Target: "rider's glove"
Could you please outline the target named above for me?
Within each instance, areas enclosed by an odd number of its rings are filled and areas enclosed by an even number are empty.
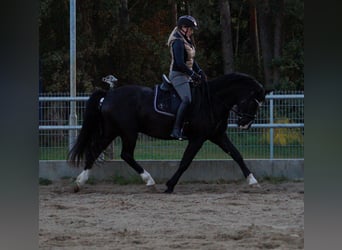
[[[200,76],[202,81],[205,82],[207,82],[207,76],[204,72],[204,71],[201,70],[199,73]]]

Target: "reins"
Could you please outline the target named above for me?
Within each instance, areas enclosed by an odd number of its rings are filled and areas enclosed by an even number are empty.
[[[204,90],[206,93],[208,103],[209,107],[210,119],[211,123],[214,123],[214,117],[212,107],[211,97],[209,92],[208,81],[203,80],[202,83],[204,83]]]
[[[254,120],[255,120],[256,116],[256,114],[252,115],[251,114],[242,112],[238,110],[233,106],[234,107],[229,106],[223,101],[222,100],[217,93],[210,94],[209,86],[208,81],[201,81],[201,83],[193,83],[193,87],[197,87],[201,85],[202,82],[203,86],[201,89],[202,91],[201,95],[206,97],[209,107],[210,119],[211,123],[215,123],[212,102],[212,98],[217,96],[216,100],[223,105],[223,106],[228,112],[231,111],[235,113],[238,117],[243,118],[248,118]],[[243,102],[247,100],[253,96],[249,96],[245,98],[240,102]],[[261,103],[258,100],[254,98],[254,100],[260,107]],[[204,95],[203,91],[207,92]]]
[[[204,81],[200,81],[194,82],[195,81],[190,82],[192,88],[195,88],[193,89],[200,87],[201,97],[203,96],[206,97],[206,98],[208,102],[210,117],[210,122],[213,123],[214,123],[214,117],[212,107],[211,99],[209,91],[208,82],[203,80]],[[202,102],[200,99],[199,103],[201,104]],[[202,84],[204,85],[202,88]],[[204,90],[204,94],[203,92]]]
[[[253,115],[247,113],[243,113],[237,110],[233,107],[231,109],[237,116],[242,117],[247,117],[253,119],[257,118],[256,117],[256,113],[255,115]],[[261,102],[260,102],[256,99],[254,97],[254,101],[257,103],[259,107],[261,106]],[[245,98],[242,102],[247,99],[249,98]]]
[[[254,120],[256,117],[256,113],[255,115],[247,114],[249,113],[245,113],[238,111],[235,107],[234,109],[234,105],[233,107],[228,107],[228,105],[219,98],[217,94],[213,94],[218,97],[217,100],[224,106],[227,111],[231,111],[235,113],[238,117],[245,117],[250,118]],[[259,106],[261,105],[259,101],[255,99],[254,100]],[[250,97],[248,97],[244,99],[243,100],[242,102],[248,99]]]
[[[237,111],[233,106],[230,110],[234,112],[238,117],[246,117],[254,119],[256,118],[256,115],[251,115],[247,113],[244,113]]]

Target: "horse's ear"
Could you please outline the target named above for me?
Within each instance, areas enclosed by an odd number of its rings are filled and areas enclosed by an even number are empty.
[[[274,91],[274,89],[265,89],[265,96]]]

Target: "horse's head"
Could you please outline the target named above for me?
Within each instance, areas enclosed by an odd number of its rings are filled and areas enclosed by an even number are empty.
[[[249,129],[256,117],[256,114],[263,101],[264,100],[259,100],[256,98],[251,97],[242,100],[237,104],[236,109],[232,110],[236,113],[238,117],[237,122],[238,127],[242,129]]]
[[[262,84],[261,84],[254,78],[246,74],[235,72],[216,78],[209,82],[210,90],[212,93],[212,98],[217,99],[219,103],[225,107],[226,109],[234,111],[238,115],[237,123],[238,127],[242,129],[249,129],[256,117],[257,112],[259,108],[265,100],[266,94],[270,92],[265,90]]]
[[[256,88],[248,92],[248,94],[240,97],[236,105],[236,108],[232,110],[237,114],[238,117],[237,122],[238,127],[246,130],[250,128],[256,117],[258,111],[261,106],[265,100],[265,95],[272,91],[271,90],[267,91],[264,89],[262,85],[257,82],[255,86]]]

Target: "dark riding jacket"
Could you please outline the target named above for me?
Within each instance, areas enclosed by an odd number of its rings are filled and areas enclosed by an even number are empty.
[[[199,74],[201,71],[201,69],[197,63],[194,59],[195,55],[195,48],[192,42],[192,41],[189,40],[179,32],[175,32],[172,43],[171,48],[172,61],[170,67],[170,71],[178,71],[186,74],[190,76],[191,76],[195,73],[194,72]]]

